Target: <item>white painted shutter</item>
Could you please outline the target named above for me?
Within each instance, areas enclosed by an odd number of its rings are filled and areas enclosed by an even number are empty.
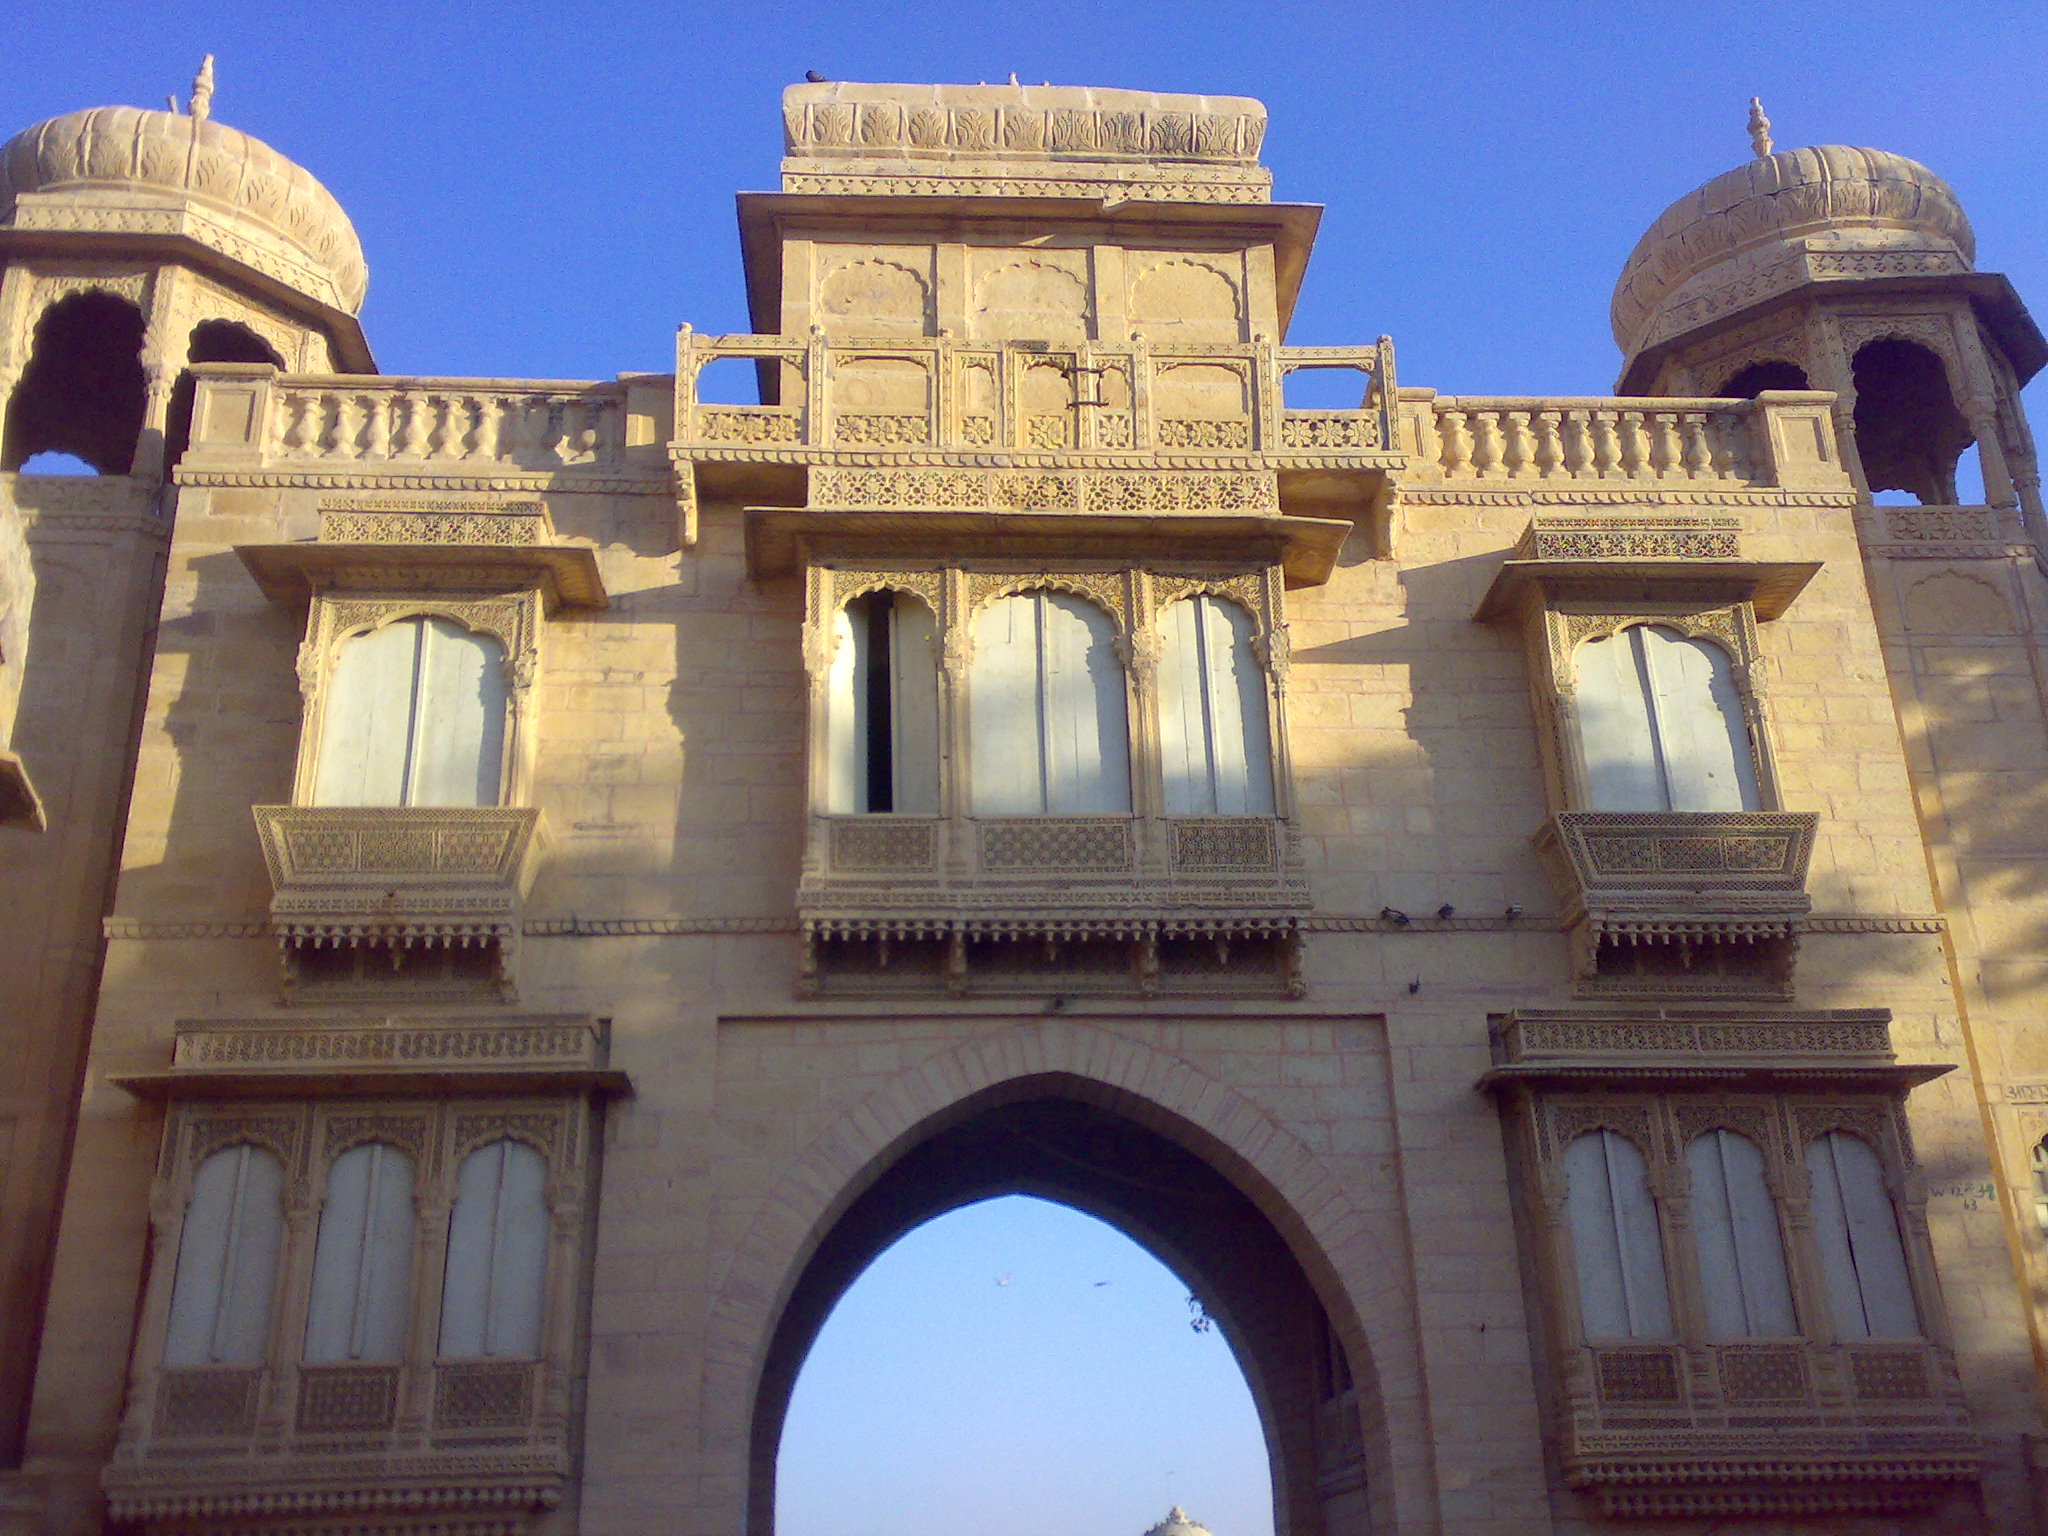
[[[1274,809],[1270,739],[1264,674],[1254,655],[1251,617],[1236,605],[1199,595],[1170,604],[1164,614],[1160,693],[1161,738],[1166,814],[1171,815],[1271,815]]]
[[[502,648],[495,640],[442,619],[423,620],[416,696],[414,766],[406,804],[422,806],[479,806],[499,803],[507,695]]]
[[[930,608],[913,597],[897,593],[890,608],[892,677],[890,693],[895,812],[918,815],[936,815],[939,808],[938,757],[938,647],[935,615]]]
[[[833,615],[833,651],[828,671],[826,735],[827,739],[826,810],[834,814],[851,814],[867,810],[867,712],[866,665],[867,631],[844,606]]]
[[[1576,703],[1589,809],[1602,811],[1653,811],[1669,809],[1656,758],[1653,723],[1632,637],[1636,630],[1624,630],[1621,634],[1584,641],[1576,651]]]
[[[1579,1284],[1582,1325],[1588,1342],[1619,1338],[1669,1338],[1671,1334],[1669,1299],[1656,1212],[1648,1187],[1646,1167],[1639,1151],[1624,1137],[1606,1129],[1578,1136],[1566,1149],[1567,1211]]]
[[[1038,594],[1017,594],[990,602],[974,619],[969,702],[973,811],[980,816],[1033,815],[1046,811],[1039,736]]]
[[[317,805],[403,805],[414,729],[413,692],[421,634],[417,621],[400,621],[346,640],[340,646],[326,690],[314,800]]]
[[[536,1358],[540,1352],[548,1224],[545,1158],[525,1144],[506,1138],[473,1151],[459,1168],[457,1198],[451,1215],[439,1351],[442,1356]]]
[[[1844,1337],[1910,1337],[1920,1333],[1896,1211],[1886,1187],[1879,1156],[1863,1140],[1844,1132],[1830,1132],[1807,1145],[1806,1163],[1811,1183],[1812,1220],[1837,1334]]]
[[[499,801],[507,696],[502,647],[494,640],[441,619],[414,617],[352,638],[341,645],[327,691],[313,801],[322,805],[494,805]]]
[[[1576,652],[1577,705],[1589,809],[1613,811],[1722,811],[1758,809],[1760,802],[1750,742],[1729,658],[1719,646],[1686,638],[1662,626],[1635,625],[1614,636],[1583,642]]]
[[[1738,811],[1759,808],[1752,754],[1727,652],[1710,642],[1691,640],[1659,626],[1636,626],[1627,632],[1639,650],[1648,686],[1670,809],[1684,811]]]
[[[197,1169],[181,1233],[163,1361],[166,1366],[257,1365],[264,1360],[283,1230],[284,1169],[269,1151],[243,1144],[212,1153]]]
[[[375,1142],[351,1148],[333,1163],[318,1228],[304,1354],[309,1363],[398,1360],[404,1355],[414,1234],[412,1162],[403,1153]]]
[[[1776,1207],[1766,1182],[1763,1154],[1747,1137],[1718,1128],[1692,1140],[1686,1154],[1691,1193],[1691,1211],[1708,1318],[1708,1337],[1717,1340],[1797,1334]]]
[[[1063,593],[1035,593],[1039,616],[1045,811],[1055,814],[1128,814],[1131,808],[1125,678],[1109,618],[1093,605]]]

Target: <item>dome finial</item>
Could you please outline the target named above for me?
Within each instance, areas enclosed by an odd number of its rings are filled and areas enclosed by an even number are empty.
[[[210,106],[215,84],[214,55],[206,54],[194,79],[189,109],[190,116],[197,121],[205,121],[210,115]]]
[[[1749,102],[1748,121],[1748,132],[1756,158],[1763,159],[1771,155],[1773,142],[1770,136],[1771,124],[1758,97],[1752,97]]]

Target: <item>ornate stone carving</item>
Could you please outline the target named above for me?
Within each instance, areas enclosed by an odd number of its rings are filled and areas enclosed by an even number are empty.
[[[354,944],[374,939],[402,943],[515,942],[520,904],[532,876],[537,810],[499,807],[369,808],[256,806],[257,827],[273,882],[272,921],[282,940],[319,944]]]

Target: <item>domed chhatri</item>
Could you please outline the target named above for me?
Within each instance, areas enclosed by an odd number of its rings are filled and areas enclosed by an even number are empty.
[[[1631,359],[1647,348],[1808,282],[1879,277],[1945,275],[1972,271],[1975,243],[1968,220],[1952,189],[1930,169],[1902,156],[1870,148],[1823,146],[1767,153],[1710,181],[1667,208],[1628,257],[1614,293],[1611,314],[1616,341]],[[1760,152],[1770,143],[1753,124],[1753,129]]]
[[[123,107],[105,107],[67,113],[26,129],[0,148],[0,230],[182,236],[326,306],[354,317],[360,310],[369,277],[359,239],[339,203],[314,177],[265,143],[205,116],[205,99],[196,92],[191,115]]]
[[[1144,1536],[1212,1536],[1206,1527],[1195,1521],[1179,1506],[1175,1504],[1163,1520],[1157,1523],[1146,1532]]]

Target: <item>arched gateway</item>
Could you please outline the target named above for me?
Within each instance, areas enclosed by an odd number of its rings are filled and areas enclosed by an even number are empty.
[[[1277,1532],[1284,1536],[1353,1536],[1396,1528],[1390,1402],[1408,1396],[1406,1361],[1390,1372],[1369,1320],[1376,1306],[1406,1308],[1393,1257],[1403,1246],[1395,1223],[1360,1207],[1299,1141],[1247,1099],[1175,1059],[1104,1028],[1056,1020],[1006,1029],[937,1054],[852,1109],[789,1169],[734,1254],[714,1304],[705,1383],[707,1451],[732,1453],[747,1482],[747,1536],[773,1536],[776,1458],[789,1399],[806,1354],[835,1303],[875,1256],[909,1230],[951,1210],[993,1196],[1025,1192],[1074,1206],[1124,1231],[1183,1277],[1228,1338],[1255,1398],[1271,1459]]]

